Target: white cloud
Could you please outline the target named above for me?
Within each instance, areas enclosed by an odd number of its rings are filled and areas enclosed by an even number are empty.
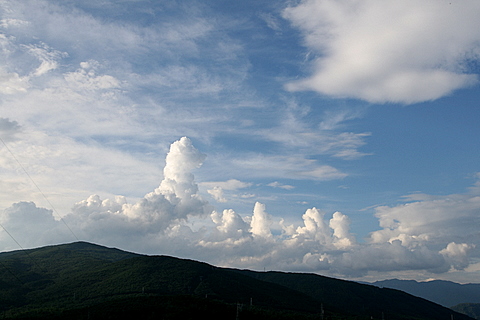
[[[313,170],[304,171],[300,171],[296,172],[299,176],[309,179],[318,180],[330,180],[339,179],[343,178],[347,176],[347,174],[341,172],[337,169],[333,167],[325,165],[314,168]]]
[[[162,173],[157,164],[148,159],[134,156],[126,152],[102,147],[94,143],[85,143],[67,137],[44,133],[22,125],[15,121],[5,119],[0,121],[0,134],[3,140],[7,143],[8,149],[4,147],[0,148],[0,169],[2,173],[2,185],[8,192],[0,193],[0,208],[4,208],[15,202],[27,200],[32,201],[42,206],[48,206],[44,198],[23,170],[22,166],[60,213],[64,216],[70,209],[72,204],[93,193],[108,197],[114,194],[125,194],[135,198],[140,197],[158,183]]]
[[[288,190],[294,189],[295,187],[291,185],[287,185],[277,182],[279,181],[275,181],[268,184],[266,185],[275,188],[279,188],[283,189]]]
[[[208,214],[206,203],[198,193],[198,187],[191,172],[202,165],[206,156],[194,148],[191,142],[188,138],[184,137],[171,145],[170,150],[166,158],[166,164],[164,170],[164,178],[159,187],[153,192],[146,195],[145,198],[149,201],[155,201],[164,198],[174,206],[174,212],[175,219],[186,219],[188,215],[201,215]]]
[[[4,210],[0,216],[0,220],[5,229],[0,235],[3,243],[2,250],[18,249],[18,243],[23,247],[31,247],[38,243],[42,245],[53,244],[63,241],[67,238],[65,230],[59,229],[59,222],[55,220],[52,210],[38,207],[32,202],[19,202]]]
[[[199,184],[202,186],[208,188],[207,192],[218,202],[224,203],[228,201],[224,194],[224,191],[235,191],[246,188],[250,187],[253,183],[248,183],[235,179],[231,179],[227,181],[207,182],[203,182]],[[233,197],[237,197],[239,195],[232,195]]]
[[[30,85],[28,81],[28,77],[22,77],[17,73],[13,72],[9,73],[2,67],[0,67],[0,93],[6,94],[10,94],[21,93],[26,92]]]
[[[294,156],[268,155],[256,154],[244,159],[233,159],[232,162],[235,166],[242,169],[243,171],[250,172],[252,177],[267,177],[265,178],[280,177],[290,179],[303,180],[305,179],[323,181],[328,180],[342,179],[348,175],[331,166],[318,164],[318,162],[310,159],[306,159],[301,156]]]
[[[447,257],[450,261],[450,263],[454,268],[458,270],[462,270],[466,268],[469,264],[468,257],[468,251],[472,249],[475,246],[464,243],[458,244],[454,242],[450,242],[446,248],[440,251],[440,253]]]
[[[26,95],[8,101],[11,108],[6,116],[23,124],[29,122],[46,131],[62,131],[63,136],[90,137],[121,136],[121,142],[129,142],[143,136],[148,140],[153,134],[169,141],[183,134],[207,140],[214,132],[223,130],[222,124],[226,119],[225,115],[215,110],[231,103],[223,99],[219,101],[217,95],[227,92],[254,104],[251,92],[243,87],[249,65],[238,42],[215,29],[216,20],[209,19],[206,13],[194,6],[169,7],[173,13],[146,25],[130,21],[105,19],[110,3],[106,3],[98,12],[83,10],[84,4],[29,0],[23,1],[3,1],[0,7],[6,34],[0,36],[1,56],[4,65],[0,69],[0,92],[11,94],[22,93]],[[191,99],[195,99],[195,104],[208,104],[208,108],[190,108]],[[124,5],[135,12],[138,8],[133,4]],[[198,100],[199,95],[208,102]],[[208,122],[213,124],[205,131]],[[200,56],[202,61],[197,63]]]
[[[32,45],[32,44],[24,46],[30,54],[38,59],[41,63],[39,67],[35,70],[32,76],[40,76],[48,72],[57,68],[58,66],[58,60],[68,55],[67,54],[52,49],[42,42],[41,44],[37,45]]]
[[[312,113],[310,108],[301,107],[291,101],[284,110],[281,110],[281,119],[277,128],[260,130],[259,134],[263,138],[277,143],[281,143],[284,148],[299,153],[327,155],[342,159],[349,160],[363,157],[368,154],[358,151],[365,143],[365,137],[369,137],[370,133],[339,132],[335,130],[342,126],[345,121],[355,119],[361,116],[361,112],[352,110],[349,111],[345,110],[325,113],[322,121],[314,126],[310,125],[311,119],[308,118]]]
[[[376,212],[375,216],[379,219],[379,224],[384,229],[371,233],[371,241],[378,242],[392,241],[396,239],[402,240],[405,245],[413,245],[420,242],[429,241],[435,244],[438,240],[451,242],[466,241],[464,242],[478,241],[478,235],[476,225],[478,222],[478,213],[480,210],[480,198],[476,192],[471,194],[457,194],[417,201],[393,207],[381,206],[376,208]]]
[[[212,221],[216,224],[216,229],[222,233],[218,240],[232,239],[237,240],[246,236],[248,232],[247,231],[249,227],[247,223],[237,214],[231,209],[225,209],[222,214],[215,211],[211,213],[211,217]]]
[[[348,273],[353,276],[359,276],[367,274],[369,271],[384,272],[411,270],[426,270],[430,272],[437,273],[447,272],[450,266],[438,251],[432,250],[425,246],[421,246],[413,248],[409,248],[402,245],[401,241],[397,240],[391,242],[359,246],[353,250],[348,251],[339,256],[337,261],[334,262],[340,273]]]
[[[208,189],[207,192],[218,202],[226,203],[227,201],[227,200],[224,196],[223,188],[216,186],[211,189]]]
[[[255,237],[260,237],[268,239],[272,237],[272,235],[270,227],[272,223],[272,219],[270,215],[265,211],[265,205],[258,202],[256,202],[254,208],[251,224],[250,223],[252,235]]]
[[[333,230],[334,243],[335,247],[340,249],[344,249],[352,246],[355,242],[354,236],[350,234],[350,219],[345,215],[338,211],[334,213],[332,218],[329,223],[330,228]]]
[[[123,195],[104,200],[96,194],[76,203],[70,214],[62,217],[78,238],[138,252],[169,254],[197,259],[224,266],[259,269],[265,268],[290,271],[320,272],[334,276],[353,277],[363,276],[371,273],[421,271],[426,274],[443,273],[453,270],[467,270],[473,258],[480,256],[477,246],[480,240],[477,229],[480,204],[477,187],[473,188],[471,194],[430,197],[397,207],[378,207],[377,214],[381,229],[372,233],[366,242],[358,242],[350,230],[350,218],[343,213],[335,212],[330,217],[324,212],[316,208],[307,209],[303,215],[301,225],[286,225],[283,219],[267,213],[265,204],[256,202],[251,215],[242,217],[231,208],[218,212],[200,196],[192,171],[197,169],[206,157],[194,147],[189,139],[184,137],[172,144],[166,158],[164,177],[159,187],[134,203],[129,203]],[[3,226],[24,247],[36,246],[74,240],[65,225],[49,210],[41,208],[30,202],[19,202],[4,210],[0,217]],[[2,249],[14,249],[16,245],[5,231],[0,233],[3,245]],[[235,188],[246,184],[234,179],[224,182],[223,186]]]
[[[470,60],[479,58],[480,23],[475,13],[480,10],[480,4],[474,1],[454,2],[430,0],[426,1],[395,1],[373,0],[363,1],[357,0],[345,2],[332,0],[306,0],[297,5],[285,9],[284,16],[303,32],[306,46],[319,55],[313,63],[313,74],[308,78],[287,84],[289,90],[312,90],[335,97],[350,97],[377,103],[395,102],[407,104],[437,99],[450,93],[455,90],[478,83],[477,75],[469,74],[465,66]]]
[[[0,22],[0,26],[4,28],[14,27],[19,26],[24,26],[29,24],[28,21],[21,20],[17,19],[1,19]]]
[[[321,244],[325,245],[329,245],[331,243],[332,233],[327,224],[324,218],[325,213],[321,211],[316,208],[307,209],[305,213],[302,217],[305,226],[298,227],[295,233],[290,234],[295,237],[303,237],[317,241]]]
[[[224,190],[237,190],[249,187],[253,184],[251,183],[243,182],[239,180],[235,179],[230,179],[226,181],[206,182],[202,182],[200,185],[204,186],[208,188],[220,187]]]
[[[344,110],[326,111],[325,116],[319,125],[320,130],[334,130],[338,128],[344,126],[345,121],[352,120],[358,118],[362,116],[361,110],[354,110],[342,109]]]
[[[179,136],[187,135],[204,142],[218,135],[238,130],[239,123],[254,123],[244,131],[248,139],[257,138],[268,143],[267,149],[279,145],[286,150],[282,156],[240,154],[233,160],[229,158],[218,161],[219,169],[213,179],[228,179],[224,173],[236,172],[231,176],[244,179],[244,169],[248,168],[247,178],[331,180],[346,177],[347,173],[311,160],[313,155],[319,154],[345,159],[351,159],[363,156],[358,150],[364,143],[364,134],[330,132],[317,134],[317,124],[308,126],[294,116],[283,124],[256,124],[248,114],[234,108],[269,107],[247,84],[251,63],[241,42],[232,38],[218,28],[219,21],[207,18],[210,13],[192,8],[190,19],[184,19],[183,8],[173,9],[178,15],[147,25],[104,19],[103,12],[94,13],[82,9],[82,5],[47,1],[6,1],[2,7],[5,17],[4,58],[6,62],[4,89],[15,95],[1,102],[8,107],[2,116],[13,119],[32,132],[45,135],[42,142],[53,140],[56,148],[67,153],[77,147],[83,150],[96,149],[81,156],[84,167],[92,167],[97,160],[94,156],[102,148],[103,159],[120,165],[120,169],[111,167],[105,181],[117,175],[111,171],[125,170],[126,166],[114,161],[114,157],[130,155],[142,162],[148,160],[153,165],[160,148]],[[223,185],[209,187],[211,196],[219,202],[251,196],[253,192],[241,195]],[[91,192],[110,197],[114,188],[104,188],[106,182],[91,187]],[[76,185],[63,184],[60,189],[74,192]],[[145,175],[140,165],[131,180]],[[97,174],[92,181],[101,183],[102,178]],[[300,116],[308,118],[308,114],[300,110]],[[60,139],[65,142],[64,146],[59,144]],[[127,170],[133,174],[133,167]]]
[[[74,72],[65,73],[64,77],[69,87],[70,87],[74,90],[82,90],[93,91],[100,90],[113,89],[120,88],[121,85],[119,80],[109,75],[96,75],[95,70],[99,67],[99,62],[90,60],[92,61],[86,62],[81,62],[79,67],[82,67]]]

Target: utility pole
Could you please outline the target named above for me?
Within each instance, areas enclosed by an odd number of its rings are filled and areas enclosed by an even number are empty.
[[[241,304],[237,302],[236,316],[236,320],[239,320],[240,318],[240,312],[242,308],[242,305]]]

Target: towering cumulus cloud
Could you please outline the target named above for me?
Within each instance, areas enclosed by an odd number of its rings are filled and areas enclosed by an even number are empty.
[[[205,214],[209,213],[206,208],[207,204],[198,193],[198,187],[191,172],[192,170],[201,166],[205,158],[192,144],[188,138],[184,137],[172,144],[166,158],[166,164],[164,170],[164,178],[159,187],[152,192],[146,195],[143,201],[132,208],[133,215],[143,215],[145,210],[145,206],[151,209],[153,214],[164,216],[169,220],[187,219],[188,216]]]
[[[268,212],[264,203],[256,202],[250,215],[243,216],[230,209],[218,212],[201,196],[192,171],[200,167],[206,157],[196,149],[188,138],[184,137],[172,144],[166,158],[163,179],[157,189],[131,205],[124,196],[102,200],[97,194],[77,203],[63,219],[80,239],[143,253],[168,254],[207,261],[217,265],[258,269],[268,269],[318,272],[340,276],[362,276],[374,272],[407,272],[412,270],[437,273],[468,268],[471,258],[479,255],[474,244],[479,240],[475,222],[480,208],[479,194],[480,188],[476,186],[469,195],[452,195],[444,199],[418,195],[413,203],[394,207],[378,207],[376,216],[379,220],[380,230],[374,232],[363,242],[359,242],[350,231],[350,218],[341,212],[335,212],[330,215],[316,208],[307,209],[301,217],[303,221],[300,225],[289,224]],[[68,229],[50,210],[37,207],[33,202],[20,202],[6,209],[0,216],[0,222],[8,232],[0,232],[3,249],[17,249],[19,242],[24,248],[74,240]],[[452,219],[450,212],[455,211],[465,219],[461,222]],[[434,230],[443,230],[443,234],[435,236]],[[471,225],[470,230],[462,227],[465,223]],[[459,229],[463,230],[464,236],[460,236]]]
[[[212,210],[206,201],[202,199],[198,192],[198,187],[194,180],[192,170],[201,166],[205,158],[192,144],[188,138],[184,137],[172,144],[166,158],[166,164],[164,168],[164,177],[159,187],[134,204],[127,203],[125,197],[118,197],[114,200],[101,200],[95,195],[86,200],[76,204],[70,217],[73,221],[77,221],[78,216],[96,220],[98,215],[104,221],[112,220],[124,225],[118,231],[114,228],[106,229],[106,235],[120,238],[133,232],[132,236],[140,238],[146,234],[162,234],[170,227],[183,221],[187,221],[189,217],[207,215]],[[92,235],[87,227],[80,231],[86,233],[87,238],[97,237],[102,234],[95,231]],[[121,234],[116,233],[121,230]]]

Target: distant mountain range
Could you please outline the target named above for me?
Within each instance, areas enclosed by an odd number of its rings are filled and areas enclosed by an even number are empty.
[[[453,282],[440,280],[436,280],[423,282],[419,282],[412,280],[404,280],[392,279],[390,280],[378,281],[371,284],[379,287],[396,289],[404,291],[418,297],[426,299],[447,307],[451,307],[463,303],[480,303],[480,284],[460,284]]]
[[[480,284],[460,284],[450,281],[436,280],[423,282],[419,282],[412,280],[405,280],[391,279],[371,283],[374,285],[383,288],[389,288],[401,290],[415,296],[423,298],[466,314],[476,319],[480,319]]]
[[[0,253],[0,317],[5,319],[195,319],[203,317],[210,319],[297,319],[399,319],[466,320],[471,318],[440,305],[398,290],[325,277],[313,274],[274,272],[262,272],[216,267],[205,263],[165,256],[146,256],[84,242],[52,246],[28,250]]]

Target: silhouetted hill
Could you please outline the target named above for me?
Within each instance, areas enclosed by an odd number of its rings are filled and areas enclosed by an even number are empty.
[[[213,319],[232,319],[237,316],[248,319],[371,319],[450,319],[453,313],[456,320],[469,318],[426,300],[414,297],[398,290],[386,289],[310,274],[266,272],[220,268],[204,263],[165,256],[149,256],[136,254],[83,242],[75,243],[0,254],[0,314],[3,318],[62,319],[102,319],[106,318],[125,319],[136,318],[191,319],[203,316]]]
[[[454,282],[438,280],[423,282],[419,282],[412,280],[404,280],[392,279],[390,280],[378,281],[372,284],[376,286],[401,290],[411,294],[434,302],[447,307],[451,307],[463,303],[480,303],[480,284],[459,284]]]
[[[445,315],[445,309],[439,310],[437,304],[421,298],[413,300],[411,295],[399,290],[387,288],[378,288],[374,286],[320,276],[314,274],[274,272],[260,273],[248,271],[242,271],[264,281],[280,284],[316,298],[318,300],[329,306],[333,306],[338,309],[353,313],[357,310],[362,310],[362,313],[374,315],[379,318],[386,315],[396,314],[405,316],[408,319],[421,318],[442,319]]]

